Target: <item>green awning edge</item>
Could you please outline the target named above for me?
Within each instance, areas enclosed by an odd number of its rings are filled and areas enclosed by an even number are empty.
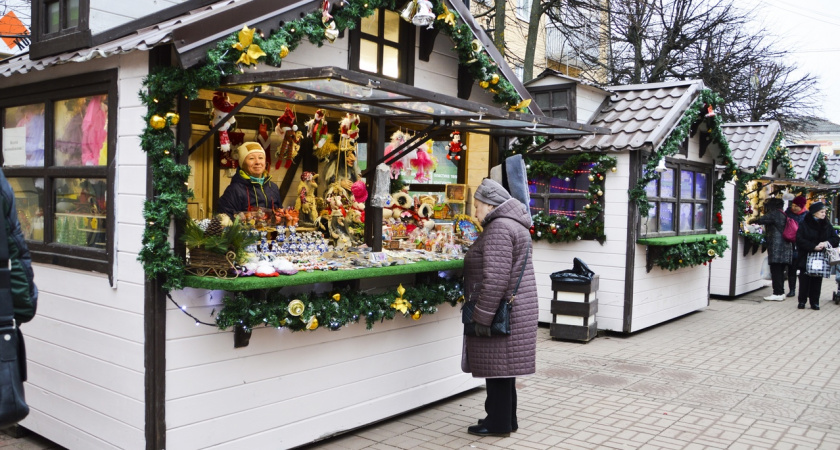
[[[665,237],[643,238],[637,240],[636,243],[641,245],[656,246],[671,246],[685,243],[702,242],[720,238],[720,235],[716,234],[700,234],[696,235],[674,236]]]
[[[300,272],[294,275],[283,275],[267,278],[252,276],[230,279],[226,279],[204,276],[187,275],[184,280],[184,287],[214,290],[237,291],[244,291],[277,288],[302,285],[388,276],[447,270],[463,269],[463,259],[444,261],[423,261],[415,263],[376,268],[363,268],[347,270]]]

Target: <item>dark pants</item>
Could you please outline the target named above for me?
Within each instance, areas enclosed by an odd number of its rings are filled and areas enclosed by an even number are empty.
[[[487,430],[497,433],[504,433],[511,432],[513,428],[518,428],[518,424],[516,415],[517,399],[515,384],[515,378],[486,378],[487,397],[485,403],[485,410],[487,415],[483,422]]]
[[[788,265],[784,263],[769,263],[770,268],[773,292],[773,295],[785,295],[784,289],[785,269]]]
[[[804,304],[809,300],[811,306],[819,306],[819,302],[821,286],[823,279],[822,277],[813,277],[806,274],[804,272],[799,275],[799,283],[800,285],[798,297],[798,301],[800,304]]]
[[[796,288],[797,280],[797,268],[795,263],[787,266],[788,285],[791,292],[795,292]]]

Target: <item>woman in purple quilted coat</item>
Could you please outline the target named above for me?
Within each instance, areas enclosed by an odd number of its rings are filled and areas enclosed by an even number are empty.
[[[474,194],[475,215],[485,229],[464,256],[465,298],[477,302],[473,316],[477,336],[465,336],[462,370],[478,378],[486,378],[487,396],[485,403],[486,417],[467,429],[470,434],[482,436],[508,436],[510,432],[517,430],[515,377],[535,374],[535,367],[538,308],[537,292],[531,255],[532,242],[529,230],[531,220],[528,209],[518,200],[513,198],[500,184],[485,178]],[[523,262],[526,266],[511,311],[511,334],[507,336],[491,336],[489,327],[501,302],[510,299],[522,271]]]

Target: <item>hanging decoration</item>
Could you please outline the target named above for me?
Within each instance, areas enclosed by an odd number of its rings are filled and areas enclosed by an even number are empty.
[[[326,137],[328,129],[325,113],[323,109],[317,109],[314,114],[314,115],[309,121],[305,122],[307,129],[307,135],[311,138],[315,149],[319,149],[323,147],[326,142]]]
[[[666,270],[673,271],[678,269],[700,265],[706,265],[711,262],[717,257],[723,257],[724,251],[729,248],[726,236],[720,235],[713,238],[701,241],[693,242],[680,243],[668,246],[663,249],[653,261],[654,265]]]
[[[428,29],[432,29],[436,16],[432,10],[432,4],[430,0],[417,0],[417,7],[414,15],[412,18],[412,23],[417,26],[420,27],[426,26]]]
[[[213,115],[210,124],[211,127],[215,127],[220,121],[238,105],[238,103],[230,103],[228,96],[225,92],[215,91],[212,101],[213,107]],[[230,156],[231,144],[228,132],[230,128],[236,121],[233,115],[218,130],[219,141],[223,159],[231,160]]]
[[[255,29],[250,29],[244,25],[242,30],[238,32],[238,42],[234,43],[231,47],[241,52],[236,64],[256,65],[259,59],[266,56],[266,54],[260,47],[260,46],[254,43],[254,39]]]
[[[299,150],[300,142],[302,139],[303,133],[299,131],[296,123],[296,116],[293,110],[287,105],[283,115],[278,117],[275,131],[281,138],[281,143],[275,154],[276,158],[275,169],[282,167],[289,169]]]
[[[347,288],[335,294],[303,294],[285,295],[279,290],[270,290],[264,300],[255,299],[241,292],[233,293],[225,297],[223,308],[215,316],[216,326],[222,330],[234,327],[242,327],[248,330],[261,326],[287,329],[292,331],[315,330],[323,324],[333,332],[347,325],[364,321],[368,330],[372,329],[374,324],[386,320],[392,320],[399,315],[417,320],[424,315],[434,314],[440,305],[447,303],[454,307],[464,299],[461,280],[441,280],[433,283],[398,288],[396,298],[393,290],[375,294],[370,294]]]
[[[450,135],[452,140],[445,148],[448,152],[446,158],[449,160],[460,160],[461,158],[460,151],[467,151],[467,146],[460,141],[461,137],[459,131],[453,131]]]

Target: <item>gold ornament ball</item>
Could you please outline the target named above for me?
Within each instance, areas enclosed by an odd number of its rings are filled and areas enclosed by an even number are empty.
[[[710,256],[715,256],[716,254],[715,250],[713,249],[709,249],[707,253]]]
[[[489,82],[487,81],[481,81],[479,84],[482,89],[487,89],[489,86]]]
[[[716,240],[712,240],[712,243],[715,244],[718,242]]]
[[[613,173],[617,172],[617,168],[616,167],[612,167],[611,169],[611,173],[612,171]]]
[[[603,191],[599,190],[597,193],[598,196],[603,196]]]
[[[293,316],[300,316],[304,312],[305,306],[303,302],[299,299],[295,299],[290,302],[288,308],[288,312]]]
[[[319,325],[319,323],[316,316],[312,316],[307,323],[306,328],[306,329],[311,330],[315,330]]]
[[[166,126],[166,121],[163,116],[157,115],[153,115],[150,120],[149,123],[152,128],[157,130],[162,129]]]
[[[498,74],[494,73],[495,74],[492,74],[490,82],[495,85],[496,84],[499,82],[499,78],[500,79]]]
[[[588,178],[589,181],[592,182],[593,182],[595,178],[594,177],[593,175],[589,175]]]
[[[682,261],[684,260],[680,259],[679,258],[678,263],[682,264],[684,262]]]
[[[176,125],[179,123],[180,117],[177,113],[171,112],[166,113],[166,118],[169,119],[172,125]]]
[[[340,301],[341,297],[340,293],[337,293],[332,296],[332,299],[337,302]]]
[[[420,310],[418,310],[414,312],[411,317],[415,320],[419,320],[421,318],[422,314]]]
[[[283,45],[282,45],[279,52],[279,57],[282,59],[289,55],[289,50],[287,46]]]

